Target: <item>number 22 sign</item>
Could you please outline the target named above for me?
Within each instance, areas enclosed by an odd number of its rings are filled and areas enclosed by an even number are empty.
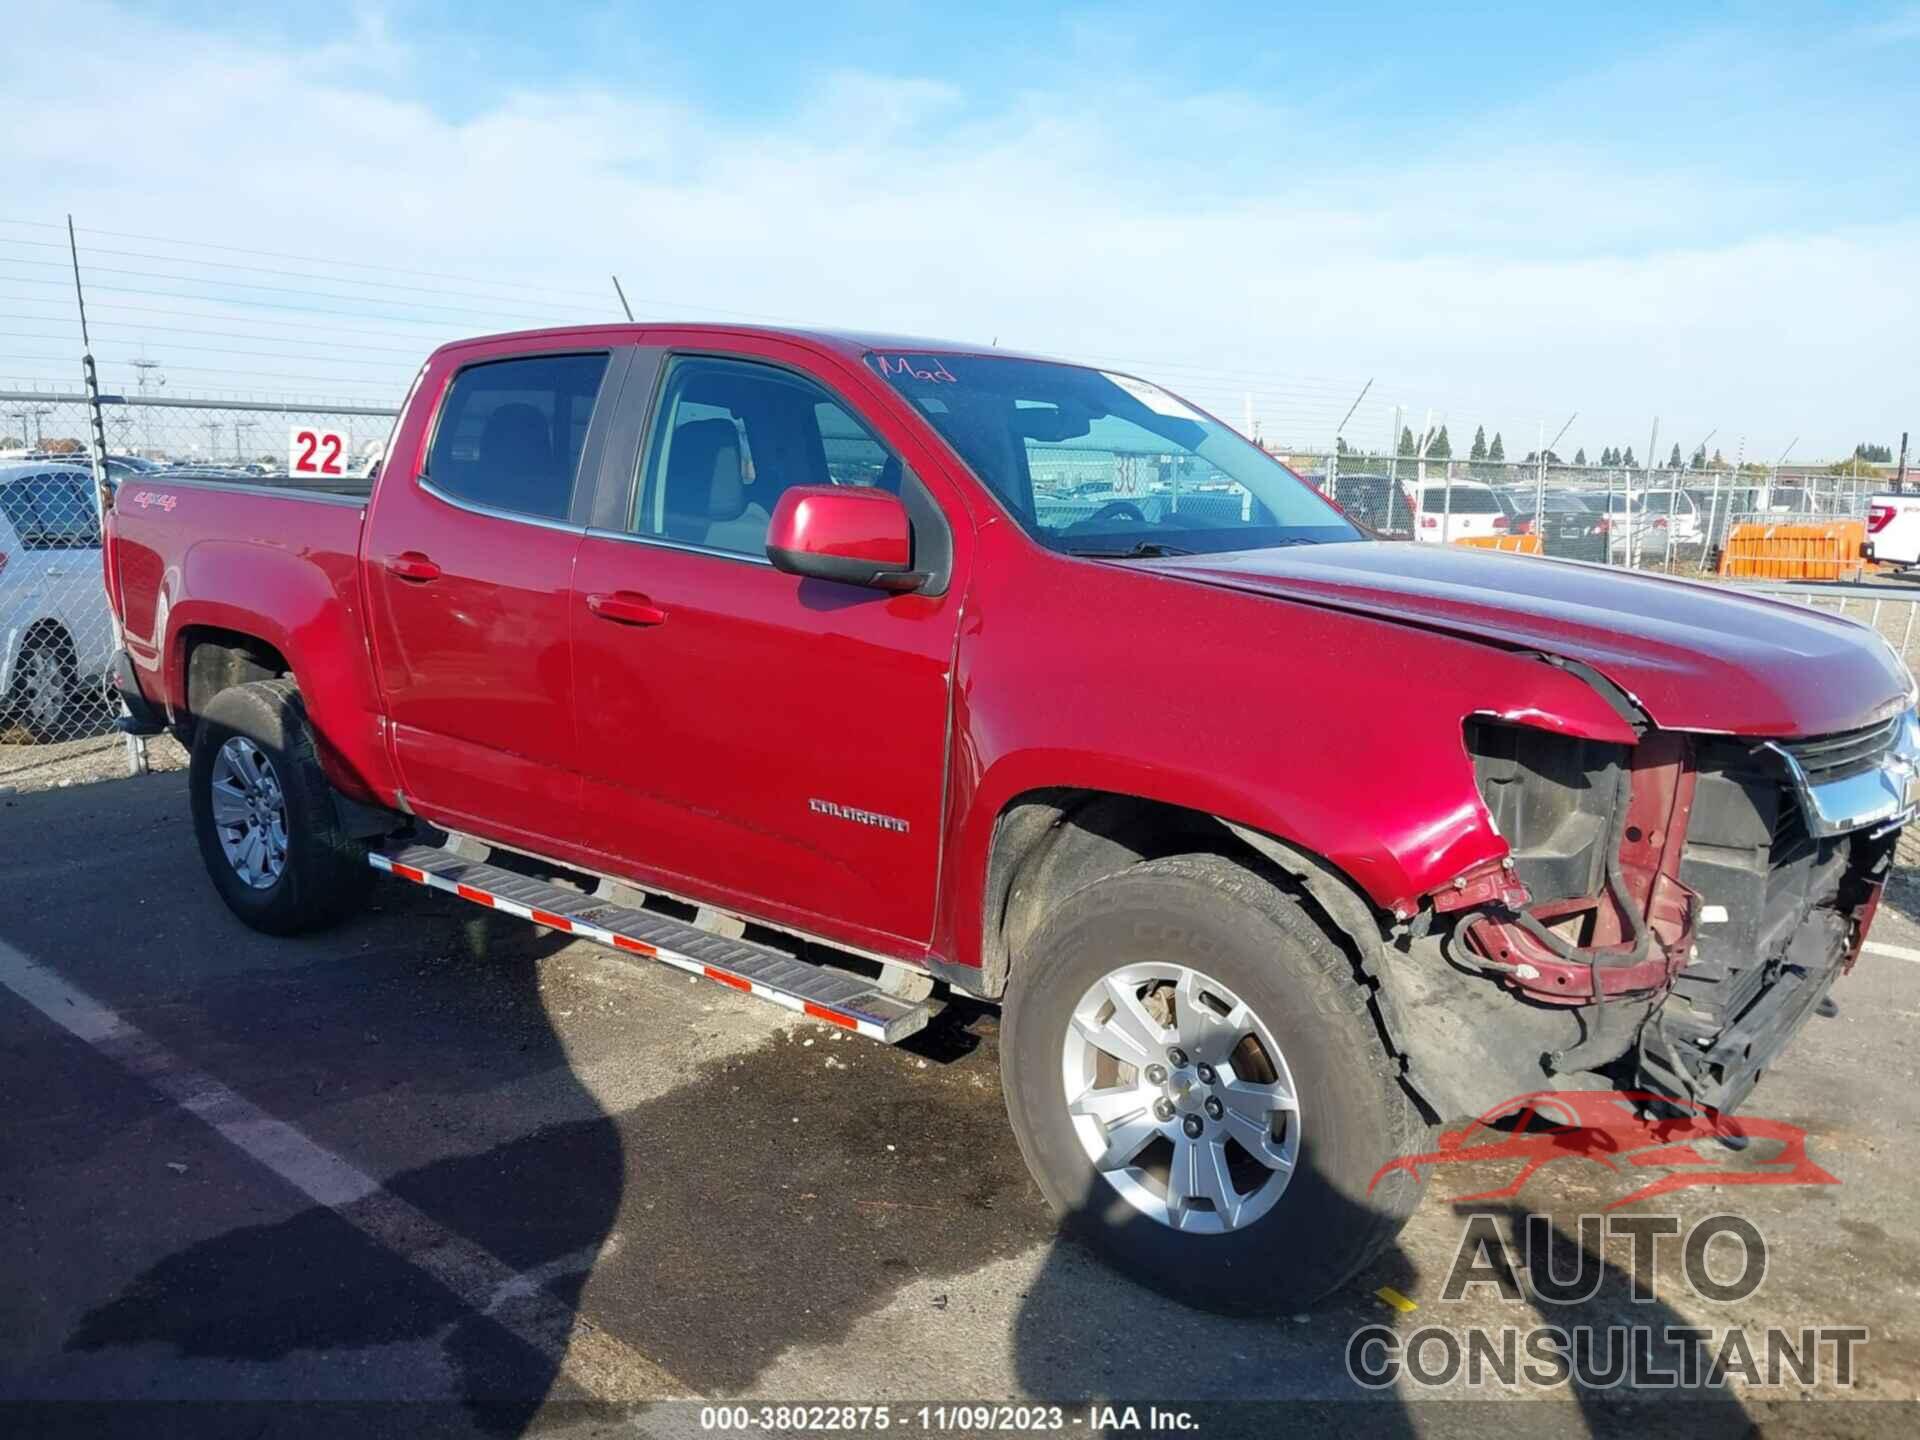
[[[289,430],[288,469],[290,476],[344,476],[345,472],[346,437],[338,432],[311,427],[295,426]]]

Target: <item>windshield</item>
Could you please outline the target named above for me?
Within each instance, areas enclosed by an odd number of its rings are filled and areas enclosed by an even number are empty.
[[[868,363],[914,406],[1036,541],[1063,553],[1125,557],[1211,553],[1360,539],[1361,533],[1282,464],[1235,433],[1144,381],[1076,366],[1007,357],[874,352]]]

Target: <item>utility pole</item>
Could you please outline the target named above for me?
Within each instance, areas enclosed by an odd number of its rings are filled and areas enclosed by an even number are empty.
[[[143,341],[141,357],[128,363],[137,371],[136,390],[142,401],[146,398],[152,372],[158,369],[160,362],[146,358]],[[143,404],[141,416],[142,452],[150,452],[152,448],[150,410]],[[166,383],[163,375],[158,381],[161,386]]]
[[[217,439],[221,424],[220,420],[211,418],[201,423],[208,433],[207,459],[210,464],[215,462],[217,458]]]
[[[1639,527],[1633,512],[1632,470],[1628,469],[1625,476],[1626,492],[1624,513],[1628,528],[1627,543],[1627,568],[1635,568],[1637,561],[1637,537]],[[1657,452],[1660,422],[1656,415],[1653,422],[1645,465],[1643,495],[1651,490],[1651,474]]]
[[[1535,525],[1540,529],[1536,532],[1544,535],[1544,522],[1542,516],[1544,505],[1544,488],[1549,454],[1556,448],[1578,416],[1577,410],[1571,414],[1550,443],[1544,441],[1544,421],[1540,425],[1540,433],[1543,439],[1538,456],[1536,487]]]
[[[1668,574],[1672,573],[1677,521],[1677,501],[1679,490],[1679,471],[1670,476],[1669,502],[1667,507],[1668,525],[1667,553],[1665,567]],[[1690,466],[1693,456],[1700,456],[1704,465],[1706,447],[1718,432],[1715,426],[1692,451],[1687,452],[1685,464]],[[1702,547],[1702,559],[1704,560],[1707,547],[1703,538]]]
[[[237,418],[232,422],[235,450],[235,460],[237,465],[244,465],[245,461],[242,448],[243,443],[242,436],[244,431],[249,431],[256,427],[256,422]]]
[[[1393,504],[1398,492],[1397,468],[1399,440],[1403,425],[1403,409],[1396,404],[1388,452],[1389,456],[1389,486],[1386,511],[1386,528],[1391,532]]]
[[[1909,437],[1908,432],[1902,432],[1898,463],[1894,480],[1894,493],[1904,493],[1907,466],[1908,444]]]
[[[1768,509],[1772,509],[1773,497],[1772,491],[1778,486],[1779,472],[1787,457],[1798,442],[1797,434],[1772,465],[1769,477]]]
[[[1373,382],[1371,377],[1365,384],[1348,410],[1334,433],[1335,444],[1329,457],[1327,476],[1327,498],[1337,501],[1340,443],[1342,431],[1369,391]]]

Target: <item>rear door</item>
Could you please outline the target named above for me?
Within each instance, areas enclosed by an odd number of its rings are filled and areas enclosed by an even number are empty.
[[[87,680],[104,674],[111,649],[111,622],[101,577],[99,525],[92,476],[67,470],[40,477],[37,503],[48,607],[72,640],[78,672]]]
[[[419,813],[447,825],[529,845],[567,837],[577,824],[579,792],[568,621],[572,570],[590,500],[578,478],[591,472],[608,408],[600,403],[625,367],[627,350],[565,347],[557,338],[552,349],[528,351],[525,341],[455,352],[422,379],[420,397],[438,396],[432,430],[417,467],[396,457],[376,490],[363,548],[376,664],[386,701],[393,752],[408,800]]]
[[[40,477],[23,475],[0,484],[0,692],[13,686],[21,648],[29,630],[48,617],[46,576],[50,556],[39,543],[37,494]]]
[[[665,354],[635,362],[658,365],[657,397],[637,464],[604,483],[612,499],[579,549],[572,607],[584,840],[623,874],[849,943],[906,955],[930,939],[935,903],[951,680],[967,536],[952,496],[943,504],[916,472],[925,442],[873,407],[851,372],[832,387],[805,367],[816,359],[774,340],[744,338],[726,352]],[[785,488],[815,484],[873,485],[902,494],[914,518],[916,566],[943,573],[931,592],[899,595],[776,572],[764,553],[768,518]]]

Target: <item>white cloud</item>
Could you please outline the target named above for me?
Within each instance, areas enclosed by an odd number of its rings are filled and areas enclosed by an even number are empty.
[[[1310,116],[1224,90],[1156,102],[1152,88],[1116,76],[1097,106],[1086,93],[1017,96],[996,108],[928,79],[837,72],[795,109],[750,128],[662,93],[530,88],[451,121],[415,97],[425,59],[371,15],[313,57],[267,42],[193,36],[129,12],[82,4],[22,17],[24,52],[88,54],[84,85],[53,73],[0,89],[15,218],[56,219],[70,208],[83,226],[492,278],[501,304],[432,296],[447,335],[501,324],[464,307],[579,318],[618,270],[636,304],[976,338],[1060,353],[1131,359],[1235,418],[1249,389],[1270,433],[1324,438],[1366,376],[1380,379],[1354,433],[1381,438],[1394,401],[1444,414],[1456,432],[1504,428],[1510,454],[1532,447],[1536,422],[1583,413],[1565,444],[1644,443],[1652,415],[1685,446],[1713,427],[1765,452],[1801,433],[1801,455],[1894,438],[1905,416],[1920,309],[1911,277],[1920,226],[1909,220],[1843,227],[1784,208],[1777,224],[1690,243],[1684,228],[1636,217],[1793,195],[1781,180],[1727,178],[1703,196],[1698,172],[1629,170],[1611,153],[1526,133],[1456,149],[1429,137],[1399,166],[1339,164]],[[1244,148],[1258,143],[1295,158],[1296,186],[1255,188]],[[439,331],[368,323],[424,350]],[[347,321],[309,318],[317,349]],[[582,292],[563,305],[509,288]]]

